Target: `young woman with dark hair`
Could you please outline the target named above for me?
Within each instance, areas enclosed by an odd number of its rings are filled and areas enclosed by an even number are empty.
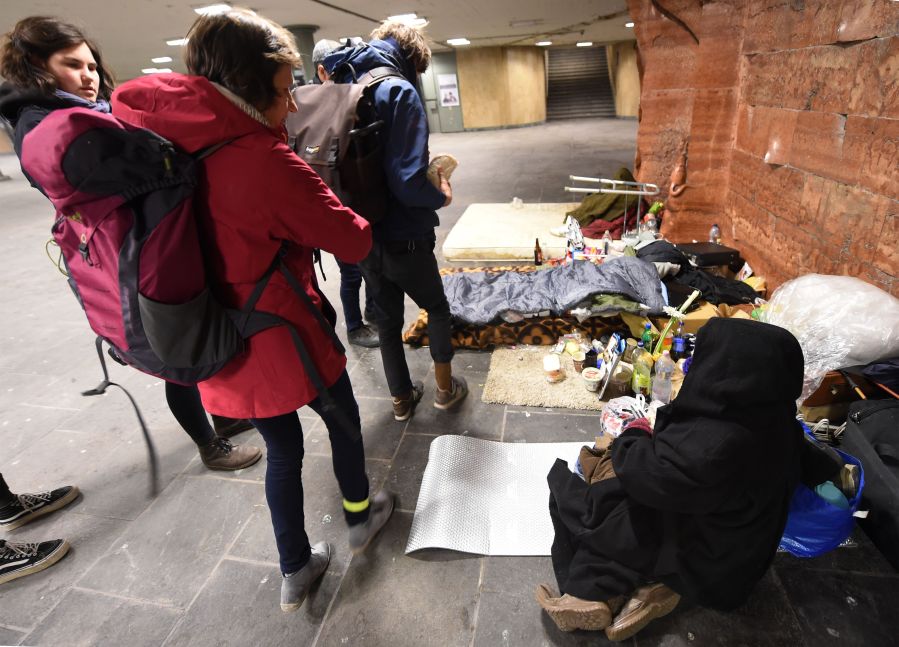
[[[79,107],[110,113],[109,98],[114,86],[114,80],[109,70],[104,66],[99,48],[76,26],[51,17],[34,16],[20,20],[5,37],[0,48],[0,73],[8,82],[0,87],[0,114],[13,128],[13,143],[20,160],[27,136],[52,110]],[[255,447],[234,445],[225,437],[252,427],[245,421],[224,419],[216,421],[216,431],[210,425],[196,388],[166,382],[166,397],[170,409],[179,423],[196,443],[203,463],[212,470],[235,470],[248,467],[261,459],[261,450]],[[26,174],[31,184],[43,192],[40,186]]]
[[[185,58],[191,75],[159,74],[130,81],[116,90],[112,100],[115,115],[128,123],[152,129],[189,154],[224,143],[215,153],[204,158],[196,201],[200,227],[207,244],[207,262],[216,296],[227,307],[241,309],[278,253],[296,280],[293,288],[282,272],[274,272],[255,309],[280,316],[292,326],[309,356],[304,363],[286,326],[271,327],[249,338],[246,350],[199,387],[206,409],[222,415],[250,418],[267,443],[266,495],[279,552],[282,576],[281,606],[286,612],[299,609],[312,585],[327,571],[331,548],[325,541],[311,547],[304,526],[302,481],[303,433],[296,409],[308,404],[324,421],[330,436],[334,472],[341,490],[352,552],[363,551],[392,514],[393,498],[383,490],[370,497],[359,413],[347,372],[344,351],[336,343],[323,318],[335,314],[318,289],[313,268],[313,249],[320,248],[351,264],[361,261],[371,248],[371,229],[365,220],[341,204],[319,177],[287,147],[284,120],[296,107],[291,96],[292,70],[300,61],[292,36],[282,27],[252,12],[235,8],[223,14],[199,17],[189,32]],[[318,391],[311,376],[313,365],[327,393]],[[336,406],[325,407],[327,398]]]

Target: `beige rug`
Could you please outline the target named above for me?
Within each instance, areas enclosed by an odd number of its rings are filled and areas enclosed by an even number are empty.
[[[566,355],[562,355],[562,368],[566,377],[562,382],[551,384],[546,381],[543,369],[543,357],[549,352],[549,347],[520,346],[513,349],[498,349],[493,352],[490,366],[482,397],[483,402],[539,407],[590,410],[601,410],[604,402],[599,400],[596,393],[587,391],[581,376],[575,373],[571,358]]]

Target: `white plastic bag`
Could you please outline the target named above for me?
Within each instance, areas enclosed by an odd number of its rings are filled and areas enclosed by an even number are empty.
[[[616,438],[623,432],[625,426],[637,419],[647,417],[649,410],[643,394],[636,397],[626,396],[614,398],[608,401],[603,408],[600,418],[600,426],[603,434]]]
[[[765,322],[786,328],[796,337],[802,348],[805,360],[804,382],[801,402],[814,392],[827,372],[842,367],[868,363],[884,358],[899,356],[899,300],[873,285],[853,277],[809,274],[787,282],[775,291],[762,317]]]

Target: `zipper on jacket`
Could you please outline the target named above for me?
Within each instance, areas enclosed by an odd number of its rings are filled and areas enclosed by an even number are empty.
[[[899,407],[899,401],[895,400],[886,400],[865,410],[852,413],[849,417],[854,423],[858,424],[871,415],[882,411],[888,409]]]

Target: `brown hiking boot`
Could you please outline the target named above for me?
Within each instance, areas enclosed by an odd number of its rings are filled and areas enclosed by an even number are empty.
[[[255,429],[248,419],[234,419],[212,414],[213,427],[216,435],[226,438],[230,438],[244,431]]]
[[[452,388],[446,391],[442,390],[438,387],[435,396],[434,407],[443,410],[447,410],[453,407],[466,397],[468,393],[467,383],[463,377],[451,377]]]
[[[418,402],[422,399],[423,393],[423,382],[419,381],[413,382],[412,390],[408,396],[404,398],[393,398],[393,409],[395,420],[400,421],[405,421],[410,418]]]
[[[637,589],[611,624],[605,628],[605,632],[608,639],[614,641],[623,641],[635,635],[653,620],[664,616],[674,610],[680,600],[680,596],[662,583],[655,583]]]
[[[540,606],[545,610],[561,631],[568,632],[579,630],[601,630],[605,628],[611,623],[614,612],[621,606],[623,600],[620,596],[608,601],[593,601],[585,600],[566,594],[555,598],[546,584],[539,584],[535,592],[535,597]]]
[[[262,451],[257,447],[233,444],[227,439],[217,436],[214,441],[208,445],[199,448],[200,457],[206,467],[213,470],[229,471],[243,469],[256,463],[262,457]]]

